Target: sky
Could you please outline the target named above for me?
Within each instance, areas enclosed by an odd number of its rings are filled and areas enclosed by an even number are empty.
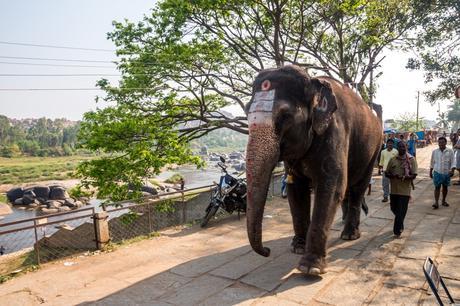
[[[58,88],[63,89],[79,88],[84,89],[94,89],[96,81],[101,78],[101,74],[118,74],[112,61],[116,59],[112,42],[106,39],[106,34],[112,30],[112,20],[121,21],[126,18],[131,21],[139,21],[153,7],[155,0],[82,0],[74,1],[54,0],[30,1],[20,0],[0,0],[0,114],[13,118],[67,118],[73,120],[80,120],[85,112],[104,106],[95,102],[95,96],[103,92],[95,90],[24,91],[5,91],[4,89]],[[375,103],[383,105],[383,119],[392,119],[405,112],[416,112],[417,91],[426,89],[421,72],[409,72],[404,67],[410,55],[395,51],[387,53],[382,65],[383,74],[378,81],[378,88]],[[420,117],[436,119],[438,106],[432,106],[420,95]],[[104,49],[110,51],[98,51],[37,47],[8,44],[19,43],[95,49]],[[103,62],[72,62],[22,59],[27,57],[49,59],[68,59]],[[100,67],[75,67],[23,65],[17,63],[90,66]],[[92,74],[92,76],[60,76],[60,74]],[[103,76],[116,84],[118,76]],[[57,76],[37,76],[41,74],[53,74]],[[442,104],[441,111],[447,107]],[[17,76],[23,74],[35,76]]]

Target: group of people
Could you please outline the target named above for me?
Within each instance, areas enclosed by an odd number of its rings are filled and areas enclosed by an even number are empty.
[[[386,202],[390,201],[390,207],[395,217],[393,232],[396,238],[400,238],[404,228],[404,221],[408,208],[411,192],[414,188],[413,180],[416,178],[418,165],[416,159],[416,136],[412,133],[409,140],[407,142],[402,135],[399,139],[391,135],[386,142],[385,148],[381,151],[379,163],[379,174],[382,174],[383,197],[382,202]],[[446,200],[451,178],[454,176],[456,168],[460,174],[460,128],[455,135],[451,135],[452,149],[447,148],[447,138],[443,136],[438,138],[438,148],[432,151],[430,163],[430,178],[432,178],[434,186],[434,200],[433,209],[439,209],[439,199],[442,191],[442,196],[441,205],[446,207],[450,206]],[[460,185],[460,175],[458,181],[453,185]]]

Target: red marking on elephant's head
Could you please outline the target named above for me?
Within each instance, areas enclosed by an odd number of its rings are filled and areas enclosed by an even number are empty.
[[[262,91],[266,91],[270,90],[271,86],[271,82],[268,80],[264,80],[261,85],[261,89]]]

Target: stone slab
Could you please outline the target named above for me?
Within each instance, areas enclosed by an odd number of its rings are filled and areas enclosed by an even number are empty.
[[[210,272],[211,274],[228,278],[233,279],[238,279],[243,276],[249,273],[260,266],[269,262],[273,259],[269,257],[264,257],[254,252],[249,252],[249,253],[242,255]]]
[[[449,236],[445,236],[443,240],[443,242],[440,253],[441,256],[449,255],[450,256],[459,256],[460,254],[460,238],[459,236],[455,237]]]
[[[404,246],[402,250],[399,255],[399,257],[409,258],[414,259],[419,259],[423,260],[427,257],[434,257],[437,255],[440,245],[436,243],[427,242],[419,241],[408,241]]]
[[[249,286],[239,283],[236,283],[228,287],[212,296],[208,298],[203,302],[198,305],[205,306],[212,306],[217,305],[221,306],[238,304],[239,305],[248,305],[252,303],[251,301],[265,294],[267,292],[262,290]]]
[[[327,273],[323,274],[319,277],[315,277],[307,276],[301,273],[295,273],[288,278],[280,287],[276,289],[276,296],[296,303],[302,304],[306,304],[313,300],[314,296],[318,294],[321,289],[325,288],[328,284],[332,282],[333,280],[339,274],[332,272]]]
[[[352,249],[342,248],[335,248],[330,250],[329,250],[327,258],[327,266],[326,270],[328,271],[339,272],[343,271],[353,260],[357,255],[362,252],[357,250]]]
[[[207,298],[215,294],[224,290],[224,289],[232,284],[230,280],[208,275],[204,275],[197,278],[185,285],[179,288],[173,290],[160,297],[160,301],[165,302],[176,305],[193,305],[203,301]]]
[[[182,264],[175,267],[170,272],[187,277],[195,277],[212,270],[226,263],[231,261],[241,255],[250,251],[246,248],[239,248],[232,250],[226,252],[213,254],[208,256],[201,257]]]
[[[320,296],[315,298],[316,301],[333,305],[352,305],[352,306],[363,303],[383,276],[378,273],[374,273],[367,271],[360,271],[348,270],[343,273],[334,280],[326,289],[322,291]]]
[[[403,287],[393,286],[389,284],[384,284],[383,288],[381,288],[377,295],[371,301],[370,305],[417,305],[420,299],[422,294],[424,294],[424,290],[419,290]]]
[[[424,260],[411,259],[401,258],[397,258],[394,263],[393,268],[388,278],[383,281],[389,286],[393,286],[404,287],[419,290],[417,289],[422,289],[425,282],[425,277],[424,279],[422,269]]]
[[[442,277],[449,278],[456,280],[460,280],[460,257],[446,256],[441,256],[435,259],[438,264],[437,266],[439,272]]]
[[[278,257],[272,261],[264,265],[253,271],[240,280],[245,283],[259,288],[263,290],[270,291],[277,287],[297,266],[300,259],[299,256],[291,253],[287,253]]]
[[[456,224],[452,223],[447,227],[446,233],[445,231],[445,236],[455,237],[459,237],[460,235],[460,224]]]
[[[441,242],[444,233],[449,223],[450,218],[442,216],[430,215],[426,215],[424,219],[416,226],[411,235],[410,240],[415,241],[437,242]]]

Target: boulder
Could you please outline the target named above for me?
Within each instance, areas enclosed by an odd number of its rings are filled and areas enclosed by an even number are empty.
[[[61,202],[52,200],[47,201],[46,203],[48,207],[48,208],[53,209],[57,209],[61,207],[62,206]]]
[[[27,190],[26,192],[25,190],[23,197],[22,197],[24,206],[25,205],[28,205],[34,203],[35,201],[36,196],[34,192],[31,190]]]
[[[59,210],[56,208],[42,208],[41,211],[46,214],[57,213]]]
[[[22,196],[21,198],[17,198],[14,202],[13,205],[23,205],[23,201]]]
[[[141,191],[144,192],[146,192],[150,194],[151,195],[157,195],[158,193],[158,192],[154,186],[144,185],[141,187]]]
[[[45,201],[49,199],[50,189],[48,186],[34,186],[33,189],[34,194],[35,192],[36,197],[44,199]]]
[[[34,209],[32,208],[36,208],[40,205],[34,202],[30,204],[29,203],[28,207]]]
[[[62,206],[58,208],[59,212],[63,212],[70,211],[71,209],[71,208],[66,206]]]
[[[6,195],[9,202],[14,203],[18,198],[22,198],[23,194],[24,194],[24,190],[20,187],[16,187],[9,190]]]
[[[79,208],[84,206],[85,204],[80,201],[76,201],[75,203],[75,207]]]
[[[49,199],[52,200],[63,200],[69,197],[68,193],[67,192],[64,187],[52,187],[50,192]]]
[[[68,198],[64,200],[64,204],[62,205],[64,205],[71,208],[76,207],[75,202],[76,202],[75,200],[71,198]]]

